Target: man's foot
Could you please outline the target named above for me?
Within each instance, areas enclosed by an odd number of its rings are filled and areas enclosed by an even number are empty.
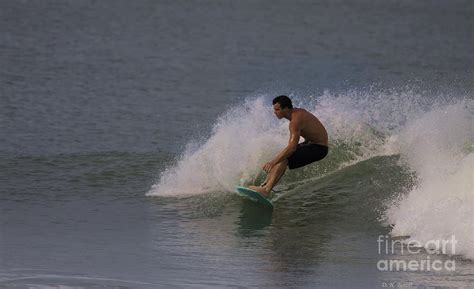
[[[261,186],[249,186],[249,188],[260,193],[264,196],[267,197],[269,196],[269,192],[265,187]]]

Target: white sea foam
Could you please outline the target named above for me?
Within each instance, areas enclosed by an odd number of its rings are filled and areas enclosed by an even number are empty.
[[[159,181],[148,194],[155,195],[182,196],[217,191],[232,191],[236,183],[244,184],[253,181],[260,170],[260,166],[282,147],[285,145],[285,128],[283,123],[276,122],[269,106],[264,97],[259,97],[254,99],[247,100],[243,105],[233,108],[217,120],[210,138],[195,149],[189,148],[185,151],[175,165],[162,173]]]
[[[397,235],[409,235],[412,239],[423,243],[433,240],[445,240],[454,235],[457,241],[456,252],[447,252],[464,255],[469,258],[474,258],[474,206],[473,173],[474,155],[468,145],[472,145],[473,133],[472,113],[466,103],[460,103],[439,107],[412,120],[401,131],[398,137],[401,155],[410,168],[415,171],[418,179],[416,186],[401,201],[394,204],[387,212],[389,222],[395,225],[392,234]]]

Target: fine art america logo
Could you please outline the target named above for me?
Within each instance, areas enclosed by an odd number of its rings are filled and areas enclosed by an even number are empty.
[[[379,235],[377,240],[378,246],[378,254],[388,256],[400,256],[400,259],[382,259],[377,262],[377,269],[380,271],[439,271],[443,270],[450,271],[455,271],[455,260],[444,260],[436,259],[432,260],[431,255],[436,254],[454,255],[457,241],[453,234],[451,238],[442,240],[432,240],[422,243],[416,240],[412,240],[406,241],[398,239],[392,239],[387,235]],[[422,252],[428,253],[426,257],[420,259],[421,255],[417,255]],[[408,258],[411,254],[414,258],[412,259]]]

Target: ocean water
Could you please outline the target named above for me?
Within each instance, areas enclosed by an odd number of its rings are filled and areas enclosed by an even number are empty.
[[[0,288],[474,288],[473,93],[473,4],[469,1],[96,1],[22,1],[0,0]],[[331,152],[323,161],[286,173],[274,191],[272,212],[233,193],[234,186],[259,182],[265,176],[259,168],[288,142],[288,121],[275,119],[270,107],[273,96],[287,93],[297,106],[311,111],[328,127]],[[403,271],[402,262],[412,267]]]

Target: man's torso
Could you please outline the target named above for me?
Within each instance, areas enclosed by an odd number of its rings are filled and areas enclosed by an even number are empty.
[[[305,110],[306,109],[295,108],[295,113],[293,121],[295,121],[299,124],[301,136],[310,143],[318,144],[328,146],[328,135],[326,129],[316,116]]]

